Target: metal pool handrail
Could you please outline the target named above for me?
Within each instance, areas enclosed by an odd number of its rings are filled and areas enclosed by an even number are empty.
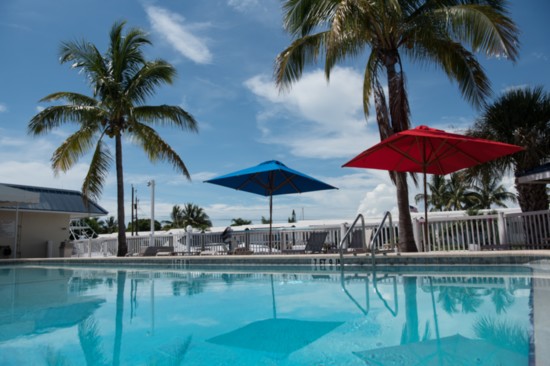
[[[377,238],[380,234],[383,226],[387,218],[388,220],[389,218],[390,234],[390,241],[392,246],[395,245],[394,233],[392,219],[390,211],[386,211],[382,220],[380,224],[374,233],[370,242],[371,246],[371,255],[373,267],[375,266],[375,250],[374,243]]]
[[[344,264],[343,261],[343,245],[344,243],[348,238],[351,232],[352,232],[359,220],[361,220],[361,227],[362,242],[365,243],[365,223],[364,218],[362,214],[358,214],[356,218],[341,240],[338,247],[339,251],[341,268],[343,269]]]

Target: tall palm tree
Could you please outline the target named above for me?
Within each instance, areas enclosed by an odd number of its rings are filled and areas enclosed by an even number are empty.
[[[208,216],[204,211],[205,210],[197,205],[190,203],[186,203],[182,209],[182,224],[184,228],[190,225],[194,228],[204,230],[212,226],[212,224]]]
[[[490,93],[489,81],[471,50],[494,55],[502,55],[512,60],[516,59],[518,52],[517,28],[508,16],[504,0],[445,0],[441,1],[419,0],[285,0],[284,5],[284,27],[294,39],[290,46],[277,55],[275,70],[276,83],[281,89],[289,86],[300,79],[305,65],[316,61],[320,53],[324,53],[325,65],[325,74],[328,80],[332,69],[336,64],[350,58],[364,56],[363,50],[368,49],[363,86],[363,104],[365,115],[369,115],[369,99],[373,96],[380,136],[382,140],[394,133],[410,128],[409,109],[403,65],[401,55],[407,56],[411,61],[423,64],[431,63],[438,67],[457,83],[464,97],[476,106],[480,106]],[[399,211],[399,242],[403,250],[416,251],[412,230],[412,222],[409,210],[408,187],[405,173],[391,173],[397,188],[397,200]],[[381,83],[384,76],[388,86],[388,100]]]
[[[93,97],[73,92],[56,92],[45,97],[40,101],[51,102],[64,101],[68,104],[50,106],[33,117],[29,123],[28,132],[34,135],[42,135],[64,124],[73,123],[79,126],[78,130],[68,137],[55,151],[52,158],[52,166],[55,173],[68,171],[78,160],[93,149],[90,166],[82,186],[82,192],[85,197],[97,199],[100,195],[113,160],[108,145],[108,138],[114,139],[117,189],[118,256],[124,256],[127,252],[125,229],[123,164],[122,153],[122,135],[126,136],[142,147],[152,162],[163,160],[170,162],[176,169],[189,179],[190,175],[182,159],[157,133],[151,125],[170,125],[184,130],[197,131],[197,123],[189,113],[177,106],[162,105],[154,106],[145,105],[146,99],[154,94],[156,87],[165,84],[171,84],[176,74],[175,68],[164,60],[146,61],[142,48],[152,43],[141,29],[131,28],[123,35],[125,22],[114,23],[110,33],[110,44],[105,54],[101,54],[95,45],[85,41],[62,43],[60,54],[61,63],[70,62],[72,66],[84,73],[92,89]]]
[[[523,146],[526,150],[497,160],[500,174],[510,169],[517,173],[535,168],[546,160],[550,158],[550,107],[550,94],[543,91],[543,87],[536,87],[511,90],[501,96],[492,104],[486,107],[479,118],[468,132],[471,135]],[[548,209],[548,197],[546,186],[542,184],[516,184],[519,204],[523,212],[544,210]]]

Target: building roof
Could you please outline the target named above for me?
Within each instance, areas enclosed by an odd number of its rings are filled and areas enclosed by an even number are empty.
[[[78,191],[50,188],[29,186],[10,184],[3,184],[4,186],[23,191],[39,194],[39,203],[20,202],[16,204],[13,202],[5,202],[0,196],[0,210],[11,209],[17,208],[21,211],[45,212],[68,213],[74,218],[96,216],[103,216],[109,214],[107,211],[92,200],[88,200],[87,204],[84,203],[84,196]]]
[[[39,203],[40,196],[39,193],[27,191],[10,187],[0,183],[0,206],[17,205],[23,203]]]
[[[546,163],[535,168],[521,173],[516,176],[517,183],[521,184],[525,184],[529,183],[531,184],[535,183],[542,184],[550,184],[550,163]]]

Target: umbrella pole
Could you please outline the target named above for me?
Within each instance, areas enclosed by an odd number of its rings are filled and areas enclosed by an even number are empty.
[[[269,219],[269,252],[271,255],[272,249],[272,194],[270,194],[269,207],[270,214]]]
[[[426,174],[426,170],[424,166],[423,177],[424,201],[424,211],[425,215],[424,226],[424,243],[423,248],[422,248],[425,253],[426,249],[427,244],[429,248],[428,239],[429,238],[428,231],[428,219],[427,198],[427,191]]]
[[[276,307],[275,296],[273,280],[273,274],[270,275],[271,279],[271,283],[272,297],[273,317],[273,319],[276,319],[277,317]]]

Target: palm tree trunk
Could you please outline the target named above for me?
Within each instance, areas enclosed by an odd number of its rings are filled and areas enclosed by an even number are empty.
[[[397,201],[399,216],[398,232],[399,234],[399,245],[401,250],[407,252],[418,252],[414,239],[412,221],[410,213],[409,197],[407,181],[407,173],[397,172],[395,175],[396,179]]]
[[[124,294],[126,275],[126,271],[117,271],[117,283],[116,306],[115,331],[114,345],[113,352],[113,365],[116,366],[120,365],[120,358],[122,342],[123,326],[124,299]]]
[[[392,133],[396,133],[408,129],[409,125],[408,116],[409,115],[407,98],[401,84],[403,75],[399,76],[396,71],[395,66],[398,61],[397,52],[390,54],[385,57],[385,64],[387,72],[389,101]],[[412,220],[410,214],[410,208],[407,178],[406,173],[398,172],[394,174],[397,193],[397,202],[399,213],[399,231],[398,235],[400,250],[408,252],[418,252],[417,248],[415,244],[412,225]]]
[[[402,344],[414,343],[419,342],[419,327],[418,314],[417,291],[417,277],[412,277],[404,276],[403,281],[405,300],[405,320],[406,320],[402,342]]]
[[[518,202],[520,206],[522,212],[527,212],[547,210],[548,208],[548,197],[545,184],[516,184],[516,189],[518,192]]]
[[[118,222],[118,247],[117,256],[121,257],[126,255],[128,251],[126,239],[125,224],[124,197],[123,165],[122,164],[122,138],[120,134],[115,135],[116,149],[116,166],[117,188],[117,216]]]

